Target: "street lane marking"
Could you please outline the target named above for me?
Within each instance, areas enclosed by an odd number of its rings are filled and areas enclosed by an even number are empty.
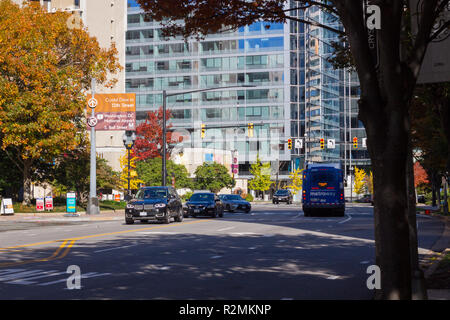
[[[162,228],[166,227],[183,225],[196,223],[203,222],[208,222],[213,220],[201,220],[199,221],[193,221],[189,222],[170,225],[158,226],[153,227],[119,231],[115,232],[106,233],[83,236],[75,238],[71,238],[63,240],[55,240],[43,242],[17,246],[4,248],[0,248],[0,251],[11,251],[11,249],[22,248],[44,244],[54,243],[59,241],[63,241],[62,245],[48,258],[35,259],[17,262],[9,262],[0,264],[0,268],[4,267],[8,267],[22,265],[31,263],[53,261],[53,260],[62,259],[67,255],[72,247],[76,241],[86,239],[100,237],[110,235],[123,234],[147,230]],[[64,252],[58,257],[59,253],[65,248],[66,247]]]
[[[76,240],[74,241],[82,240],[90,238],[99,237],[109,235],[122,234],[142,231],[160,228],[168,227],[172,227],[190,224],[202,222],[209,222],[214,220],[196,220],[198,221],[193,221],[182,223],[173,224],[160,226],[149,227],[136,229],[126,230],[108,233],[98,234],[91,235],[74,238],[69,238],[61,240],[53,240],[34,243],[14,246],[8,247],[0,248],[0,252],[3,251],[9,251],[16,252],[18,251],[13,249],[25,248],[29,247],[36,246],[58,242],[68,240]]]
[[[347,214],[349,218],[345,220],[338,222],[340,224],[344,223],[352,219],[352,216],[349,214]]]
[[[89,273],[82,273],[81,275],[81,279],[86,279],[96,277],[111,275],[111,273],[105,273],[91,272]],[[64,278],[59,280],[43,283],[37,284],[39,286],[46,286],[55,284],[63,282],[66,282],[67,280],[68,279]]]
[[[38,259],[34,259],[17,262],[12,262],[2,263],[1,262],[0,267],[8,267],[22,265],[30,263],[51,261],[64,258],[68,253],[75,242],[75,240],[65,240],[58,248],[50,257]],[[58,257],[59,253],[65,248],[65,251]]]
[[[117,247],[106,249],[105,249],[94,251],[94,253],[106,252],[108,251],[122,249],[131,247],[136,246],[138,245],[136,244],[132,245]]]
[[[233,227],[229,227],[216,230],[219,232],[233,229],[236,227],[234,225]]]

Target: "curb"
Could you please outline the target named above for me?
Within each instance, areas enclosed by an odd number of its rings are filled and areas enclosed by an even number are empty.
[[[65,221],[63,222],[72,221],[104,221],[119,220],[123,219],[124,210],[120,209],[115,211],[104,211],[97,215],[87,215],[86,212],[76,212],[80,216],[74,217],[65,217],[66,212],[55,213],[37,214],[29,213],[31,214],[23,214],[19,213],[14,215],[4,216],[0,216],[0,222],[34,222],[57,221]]]

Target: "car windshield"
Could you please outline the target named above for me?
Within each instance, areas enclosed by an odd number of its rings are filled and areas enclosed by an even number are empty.
[[[214,195],[212,194],[195,194],[191,196],[190,201],[213,201],[214,199]]]
[[[243,200],[241,196],[239,195],[225,195],[223,198],[226,200]]]
[[[276,195],[288,195],[288,190],[277,190],[275,194]]]
[[[167,198],[167,190],[163,188],[152,188],[150,189],[141,189],[137,192],[136,197],[136,199],[154,199]]]

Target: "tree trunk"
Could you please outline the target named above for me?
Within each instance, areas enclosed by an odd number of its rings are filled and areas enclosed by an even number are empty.
[[[430,177],[431,177],[432,195],[432,206],[435,207],[436,205],[437,197],[435,179],[435,174],[436,174],[434,170],[431,173]]]
[[[416,214],[416,202],[417,204],[416,192],[414,182],[414,175],[411,137],[409,137],[409,142],[410,146],[408,151],[407,164],[406,163],[407,169],[408,205],[410,250],[411,260],[412,297],[413,300],[428,300],[425,282],[424,274],[419,265],[418,244]]]
[[[30,159],[26,159],[24,160],[23,161],[23,199],[22,204],[27,206],[31,205],[32,196],[31,191],[31,168],[32,160]]]
[[[396,108],[386,105],[380,110],[385,109],[385,113],[380,112],[378,116],[372,115],[371,121],[365,123],[368,139],[368,144],[372,162],[374,178],[374,210],[376,254],[377,263],[381,271],[381,291],[377,298],[386,299],[411,299],[411,266],[408,209],[408,202],[406,172],[408,141],[408,115],[401,106]],[[383,126],[384,130],[380,130]]]

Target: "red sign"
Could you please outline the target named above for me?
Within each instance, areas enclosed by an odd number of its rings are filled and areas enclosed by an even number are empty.
[[[53,210],[53,198],[50,196],[45,198],[45,209],[48,210]]]
[[[44,200],[43,198],[39,198],[37,199],[36,200],[36,210],[39,211],[44,211]]]

